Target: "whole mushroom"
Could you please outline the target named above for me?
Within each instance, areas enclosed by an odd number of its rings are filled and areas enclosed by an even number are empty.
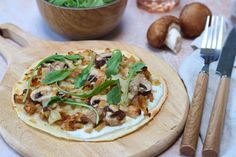
[[[179,19],[173,16],[164,16],[152,23],[148,30],[147,35],[148,43],[149,41],[150,45],[156,48],[159,48],[164,46],[165,45],[170,48],[173,52],[177,53],[180,51],[182,43],[182,39],[180,31]]]
[[[211,16],[212,14],[209,8],[203,4],[198,2],[194,2],[187,5],[185,5],[180,14],[179,20],[180,18],[180,24],[183,35],[187,38],[194,38],[200,35],[204,29],[205,24],[207,17],[207,16]]]

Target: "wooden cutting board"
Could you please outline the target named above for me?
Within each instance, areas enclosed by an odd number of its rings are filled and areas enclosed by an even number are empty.
[[[24,156],[41,157],[80,157],[85,156],[89,157],[94,156],[114,157],[135,156],[135,157],[152,156],[159,154],[173,144],[182,132],[185,122],[189,106],[188,97],[184,86],[181,80],[175,71],[163,61],[151,53],[138,47],[119,42],[103,41],[87,41],[65,42],[59,42],[40,40],[21,30],[15,26],[10,24],[0,25],[0,51],[5,57],[8,63],[8,68],[5,76],[1,83],[0,90],[0,132],[2,136],[11,147]],[[106,47],[123,49],[127,50],[141,57],[151,70],[153,70],[165,78],[168,85],[168,97],[160,112],[158,114],[150,123],[133,133],[112,142],[78,142],[59,139],[34,129],[30,127],[20,120],[13,109],[11,100],[12,98],[12,87],[30,65],[41,58],[56,52],[65,52],[78,49],[95,49],[108,48]]]

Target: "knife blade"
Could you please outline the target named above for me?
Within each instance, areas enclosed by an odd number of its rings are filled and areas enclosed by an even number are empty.
[[[220,75],[221,77],[218,87],[213,107],[210,118],[206,135],[204,142],[203,149],[203,157],[217,157],[219,156],[219,152],[221,137],[223,127],[227,104],[229,91],[230,89],[230,83],[232,71],[235,59],[236,51],[236,28],[234,27],[229,34],[225,44],[223,48],[217,68],[216,73]]]
[[[222,51],[218,64],[216,71],[216,73],[220,75],[221,76],[231,77],[231,75],[235,59],[236,53],[236,28],[234,27],[229,34],[229,35],[222,50]]]

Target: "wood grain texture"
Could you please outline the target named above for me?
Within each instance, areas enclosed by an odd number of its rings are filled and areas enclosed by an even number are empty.
[[[109,157],[132,156],[139,157],[156,155],[162,152],[170,146],[180,135],[184,126],[189,105],[187,94],[182,82],[174,70],[172,69],[164,62],[151,53],[138,47],[119,42],[99,41],[58,42],[40,40],[30,36],[26,33],[22,33],[28,37],[26,38],[22,37],[26,42],[31,43],[29,46],[21,47],[19,46],[13,49],[0,44],[0,51],[7,57],[9,65],[8,70],[1,84],[0,89],[1,108],[0,113],[0,133],[7,143],[17,151],[24,156],[44,157],[91,156],[99,157],[102,156]],[[34,62],[46,56],[56,52],[61,53],[72,50],[89,48],[96,49],[108,48],[106,47],[124,49],[133,53],[142,58],[143,60],[151,70],[165,78],[168,85],[168,97],[159,114],[149,123],[137,131],[131,134],[112,142],[77,142],[59,139],[34,129],[30,127],[20,120],[12,107],[11,97],[12,87],[27,68]],[[12,25],[4,25],[4,29],[10,32],[20,31]],[[13,44],[11,42],[5,41],[9,45]]]
[[[223,127],[225,113],[227,104],[229,89],[230,82],[230,78],[226,77],[222,77],[219,84],[216,95],[215,100],[211,114],[211,117],[208,126],[207,132],[204,143],[203,148],[203,156],[206,157],[217,157],[219,154],[219,148],[221,139],[221,135]]]
[[[44,18],[50,27],[56,32],[70,39],[92,39],[100,37],[105,35],[114,29],[118,24],[124,12],[128,0],[117,0],[108,5],[92,9],[80,8],[69,8],[56,6],[50,3],[45,0],[37,0],[38,7],[41,14]]]
[[[193,96],[192,101],[188,115],[187,120],[185,127],[183,136],[182,141],[180,146],[180,150],[181,154],[188,156],[194,156],[196,151],[197,144],[199,136],[199,133],[204,105],[207,88],[208,82],[208,77],[209,77],[208,73],[202,72],[200,72],[197,79],[194,91],[194,95]]]

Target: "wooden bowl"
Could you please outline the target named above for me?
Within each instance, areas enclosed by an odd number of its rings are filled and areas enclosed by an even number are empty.
[[[65,37],[73,40],[80,39],[91,39],[100,37],[105,35],[113,30],[117,26],[120,21],[125,9],[128,0],[117,0],[109,4],[100,7],[90,8],[74,8],[62,7],[54,5],[50,3],[45,0],[37,0],[38,7],[42,15],[50,27],[56,32]]]

